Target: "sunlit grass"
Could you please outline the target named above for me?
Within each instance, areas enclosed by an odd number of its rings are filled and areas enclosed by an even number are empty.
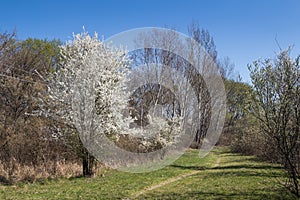
[[[278,166],[258,161],[258,159],[252,156],[243,156],[224,151],[215,152],[221,160],[220,165],[212,169],[207,169],[196,174],[176,182],[171,183],[154,191],[149,191],[139,197],[139,199],[296,199],[279,183],[284,181],[284,173],[280,167]]]
[[[102,170],[102,176],[91,178],[75,178],[67,179],[45,180],[30,184],[20,184],[13,186],[0,186],[0,199],[118,199],[129,198],[134,199],[138,193],[153,185],[158,184],[171,178],[197,170],[200,172],[193,175],[171,183],[151,191],[143,191],[145,192],[136,198],[141,199],[242,199],[292,199],[292,197],[279,183],[283,176],[283,171],[277,166],[258,161],[255,157],[247,156],[243,156],[231,153],[227,148],[217,148],[205,158],[199,159],[197,150],[188,150],[184,155],[171,165],[160,170],[147,173],[137,173],[137,174],[115,171],[117,170]],[[220,166],[213,168],[218,159],[221,159]]]

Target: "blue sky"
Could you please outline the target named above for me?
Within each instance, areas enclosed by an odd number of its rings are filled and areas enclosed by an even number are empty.
[[[274,57],[279,48],[274,38],[276,38],[281,47],[285,48],[289,45],[294,45],[292,56],[300,54],[300,0],[180,0],[128,0],[88,1],[51,0],[47,1],[37,0],[15,1],[17,0],[8,0],[1,3],[0,22],[0,32],[16,29],[20,39],[24,39],[28,37],[45,38],[51,39],[56,38],[65,41],[71,37],[73,32],[80,32],[83,26],[90,32],[97,32],[107,38],[115,34],[132,28],[149,27],[165,27],[163,26],[175,27],[179,32],[187,33],[187,27],[193,20],[197,20],[201,27],[208,29],[211,34],[214,38],[220,58],[227,56],[235,63],[235,68],[242,76],[244,81],[249,82],[249,77],[247,68],[247,64],[259,58]]]

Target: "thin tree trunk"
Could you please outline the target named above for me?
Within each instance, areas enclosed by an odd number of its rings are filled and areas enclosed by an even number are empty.
[[[94,160],[95,160],[94,158],[88,151],[85,147],[83,147],[82,158],[83,176],[86,177],[91,177],[94,173],[93,169],[94,165]]]

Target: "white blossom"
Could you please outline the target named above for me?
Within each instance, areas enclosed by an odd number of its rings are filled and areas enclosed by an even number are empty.
[[[84,143],[102,134],[117,134],[127,129],[130,119],[123,116],[122,112],[127,105],[128,99],[128,95],[125,91],[125,85],[126,85],[129,61],[126,57],[126,52],[121,49],[112,48],[98,39],[97,33],[92,37],[86,32],[81,33],[73,36],[73,40],[68,41],[65,45],[61,46],[61,50],[62,58],[60,66],[52,76],[49,88],[49,98],[55,103],[59,103],[55,107],[55,114],[77,129]]]

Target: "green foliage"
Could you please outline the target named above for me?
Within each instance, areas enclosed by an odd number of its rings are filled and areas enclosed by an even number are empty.
[[[239,81],[231,80],[224,80],[227,96],[227,110],[223,133],[221,136],[220,143],[224,145],[229,145],[237,152],[241,152],[249,154],[256,152],[257,148],[253,148],[253,144],[258,143],[260,141],[255,139],[258,138],[257,132],[255,132],[255,120],[251,114],[249,108],[251,104],[251,96],[253,92],[251,86],[245,83]]]
[[[232,80],[226,80],[224,81],[227,94],[227,105],[226,126],[228,127],[233,126],[240,120],[244,118],[245,118],[248,113],[248,109],[249,105],[251,102],[251,97],[252,89],[249,85],[245,83]]]
[[[43,39],[29,38],[23,41],[20,41],[20,45],[21,51],[25,52],[29,50],[30,50],[30,53],[34,56],[38,56],[40,63],[47,71],[50,70],[50,72],[53,72],[57,66],[61,57],[60,55],[60,51],[61,41],[56,39],[51,40]]]

